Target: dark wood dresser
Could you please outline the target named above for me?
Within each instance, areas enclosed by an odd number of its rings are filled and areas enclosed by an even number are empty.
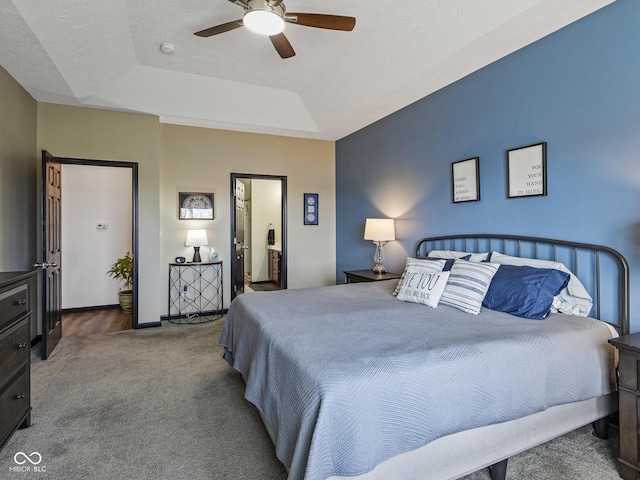
[[[30,343],[31,290],[31,278],[36,272],[0,272],[0,413],[0,449],[4,446],[16,429],[28,427],[31,421],[30,388]]]
[[[640,477],[640,372],[640,332],[609,340],[619,351],[619,362],[618,366],[619,376],[619,414],[620,436],[620,456],[619,460],[621,464],[620,476],[625,480],[634,480]]]

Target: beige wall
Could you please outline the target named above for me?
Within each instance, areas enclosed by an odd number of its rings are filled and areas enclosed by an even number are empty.
[[[37,107],[37,151],[45,149],[55,156],[72,158],[137,162],[139,166],[139,269],[139,324],[157,322],[167,311],[167,285],[168,263],[181,254],[189,258],[193,252],[183,245],[187,228],[206,228],[210,245],[215,247],[224,263],[225,308],[230,303],[230,173],[285,175],[288,181],[288,287],[295,288],[335,284],[335,142],[302,139],[160,124],[156,116],[39,103]],[[177,201],[179,191],[201,191],[214,193],[215,220],[211,221],[179,221],[177,215]],[[320,224],[316,226],[303,226],[303,196],[305,192],[319,193]],[[208,248],[202,247],[203,258],[208,255]]]
[[[158,119],[154,116],[39,103],[37,125],[38,151],[45,149],[56,157],[134,162],[138,162],[139,226],[139,324],[158,322],[163,309],[159,301],[159,292],[165,289],[166,283],[161,276],[160,260],[159,209],[160,144]]]
[[[36,124],[37,102],[0,66],[0,271],[19,271],[32,269],[31,265],[36,261],[37,245],[36,235],[37,215],[39,204],[37,200],[36,153]]]
[[[209,244],[214,246],[224,263],[225,307],[229,303],[231,283],[230,278],[231,249],[230,244],[230,173],[279,175],[287,177],[288,269],[288,289],[335,284],[335,142],[282,137],[162,124],[161,129],[161,172],[160,176],[161,250],[162,275],[166,277],[169,262],[179,255],[191,258],[192,249],[184,246],[186,230],[192,228],[206,228]],[[214,221],[178,221],[177,212],[178,195],[180,191],[214,192]],[[318,226],[303,226],[303,196],[304,192],[319,193],[320,222]],[[165,305],[167,293],[163,291],[163,301]],[[204,247],[200,250],[208,255],[208,249]]]

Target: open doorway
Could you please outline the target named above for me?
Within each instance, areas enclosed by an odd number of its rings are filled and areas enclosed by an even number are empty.
[[[62,283],[62,337],[79,336],[132,329],[132,318],[130,305],[125,305],[126,311],[121,308],[119,302],[119,293],[124,286],[123,280],[115,280],[106,274],[117,259],[124,259],[127,253],[132,254],[132,169],[97,165],[62,164],[62,245],[62,264],[65,268]]]
[[[286,192],[286,177],[254,174],[239,174],[231,173],[231,210],[232,214],[231,231],[231,251],[235,253],[235,259],[231,263],[232,286],[231,299],[239,294],[258,291],[287,289]]]
[[[67,336],[67,330],[75,329],[77,335],[102,333],[109,322],[118,324],[117,329],[136,328],[138,323],[137,306],[137,181],[137,163],[58,158],[43,151],[43,208],[42,263],[36,265],[43,267],[42,314],[42,358],[47,359],[61,336]],[[127,251],[131,253],[133,276],[133,307],[126,317],[120,315],[117,294],[121,286],[107,277],[107,271],[118,257],[123,257]],[[62,322],[70,314],[75,322]],[[98,312],[111,311],[97,319]],[[99,297],[104,291],[112,293],[106,297]],[[85,314],[80,326],[77,321]],[[91,330],[91,324],[99,330]]]

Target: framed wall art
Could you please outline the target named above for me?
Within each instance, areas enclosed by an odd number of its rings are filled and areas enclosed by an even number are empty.
[[[512,149],[507,151],[507,160],[508,198],[513,198],[535,196],[543,196],[547,195],[547,146],[546,142],[536,144]]]
[[[304,193],[304,225],[318,225],[318,194],[310,193]]]
[[[214,193],[179,192],[179,201],[178,216],[180,220],[209,220],[214,218]]]
[[[480,201],[479,157],[472,158],[452,163],[452,199],[453,203]]]

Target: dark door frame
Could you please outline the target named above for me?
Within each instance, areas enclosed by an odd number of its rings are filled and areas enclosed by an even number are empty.
[[[287,289],[287,261],[288,257],[287,236],[287,177],[278,175],[250,174],[230,173],[230,208],[231,212],[230,233],[230,251],[233,259],[236,251],[235,244],[236,207],[235,184],[236,179],[249,179],[272,180],[281,181],[281,186],[282,199],[281,208],[281,217],[282,233],[281,272],[282,276],[281,283],[281,289]],[[231,260],[231,300],[235,299],[236,293],[235,287],[236,267],[235,260]]]
[[[95,160],[55,157],[60,164],[67,164],[93,166],[128,168],[132,169],[132,240],[133,272],[133,299],[132,322],[132,329],[138,329],[138,276],[139,268],[138,263],[139,241],[139,219],[138,196],[138,162],[132,162],[100,160]],[[43,232],[46,227],[43,222]]]

